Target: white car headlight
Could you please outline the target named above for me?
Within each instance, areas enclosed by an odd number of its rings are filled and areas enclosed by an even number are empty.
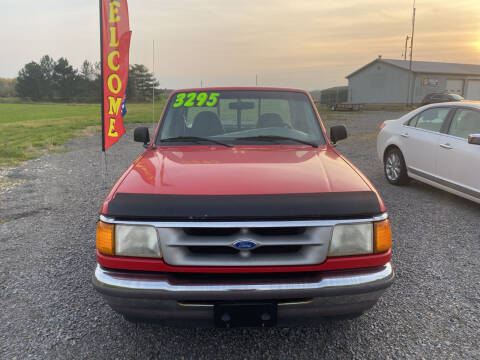
[[[337,225],[334,227],[331,241],[328,256],[346,256],[350,255],[373,254],[373,223],[366,223],[364,224],[347,224]]]
[[[162,254],[160,248],[156,229],[151,226],[141,226],[119,225],[118,223],[115,227],[115,254],[121,256],[148,257],[161,258]]]

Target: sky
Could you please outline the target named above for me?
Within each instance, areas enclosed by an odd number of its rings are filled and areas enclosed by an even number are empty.
[[[385,58],[401,58],[404,48],[405,38],[411,31],[412,1],[407,0],[145,0],[129,0],[130,20],[132,30],[131,63],[141,63],[153,69],[152,44],[155,40],[155,74],[162,88],[179,88],[203,86],[254,86],[257,74],[259,85],[303,88],[309,90],[347,84],[346,76],[381,55]],[[23,65],[31,61],[38,61],[46,53],[55,58],[66,57],[75,67],[79,67],[83,60],[99,61],[99,27],[98,0],[0,0],[0,46],[0,77],[15,77]],[[480,64],[480,0],[416,0],[417,9],[413,58],[417,60]]]

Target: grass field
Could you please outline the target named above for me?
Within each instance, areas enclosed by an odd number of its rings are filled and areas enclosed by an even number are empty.
[[[61,151],[59,147],[72,137],[88,135],[101,130],[100,121],[100,106],[89,104],[66,104],[10,103],[0,103],[0,166],[13,166],[23,161],[37,157],[48,151]],[[148,122],[152,121],[152,104],[127,104],[128,113],[123,120],[128,123]],[[159,100],[156,104],[155,117],[159,118],[165,102]]]

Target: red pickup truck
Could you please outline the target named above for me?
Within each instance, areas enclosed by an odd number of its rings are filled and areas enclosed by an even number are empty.
[[[394,279],[391,263],[391,229],[386,209],[377,191],[360,171],[335,150],[334,143],[347,137],[345,126],[331,127],[329,138],[310,95],[300,89],[256,88],[201,88],[175,91],[170,97],[151,141],[147,127],[135,128],[134,139],[143,143],[147,149],[120,177],[103,203],[97,230],[97,265],[93,280],[94,286],[104,297],[110,306],[129,320],[159,320],[163,323],[184,326],[247,327],[252,326],[290,326],[317,321],[323,317],[355,316],[372,307]]]

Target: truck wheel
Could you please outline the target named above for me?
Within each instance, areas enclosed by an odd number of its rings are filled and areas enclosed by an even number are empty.
[[[398,148],[391,148],[387,153],[384,160],[384,169],[385,175],[387,179],[391,184],[396,185],[404,185],[408,183],[410,179],[407,174],[407,170],[404,158],[401,152]]]

